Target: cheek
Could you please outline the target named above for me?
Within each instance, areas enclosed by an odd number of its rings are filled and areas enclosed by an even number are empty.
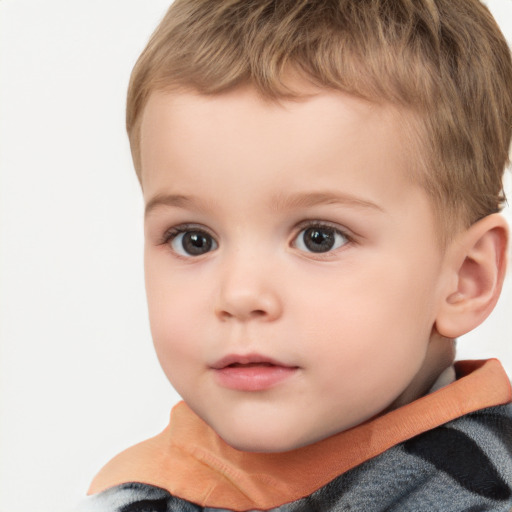
[[[333,390],[337,390],[335,400],[339,400],[339,409],[359,411],[365,418],[388,406],[407,386],[422,366],[427,351],[432,324],[427,297],[416,288],[408,287],[410,275],[398,267],[387,266],[388,274],[376,271],[364,274],[358,273],[356,278],[348,274],[325,294],[312,293],[305,297],[304,307],[309,307],[309,315],[296,315],[300,323],[300,330],[305,334],[299,351],[312,367],[322,369],[318,381],[318,396],[333,396]]]
[[[198,311],[200,307],[200,294],[191,289],[178,283],[164,263],[155,258],[151,259],[147,258],[146,263],[146,290],[148,305],[150,326],[154,345],[158,357],[163,368],[166,373],[185,359],[191,356],[196,345],[193,339],[197,330],[197,322],[202,313]]]
[[[302,305],[297,307],[307,310],[308,314],[296,315],[301,324],[301,330],[307,334],[306,339],[318,339],[314,354],[319,357],[336,358],[347,368],[372,358],[378,364],[383,365],[397,358],[405,358],[418,351],[425,352],[435,316],[432,285],[429,271],[421,272],[413,265],[408,268],[399,261],[387,261],[380,259],[373,262],[360,262],[362,271],[353,268],[342,272],[328,280],[323,280],[324,286],[319,286],[321,280],[312,276],[308,292],[297,296]],[[316,351],[317,347],[322,347],[322,351]]]
[[[197,327],[194,323],[194,319],[184,313],[183,308],[171,306],[165,309],[161,307],[155,308],[150,308],[150,322],[154,348],[160,364],[167,378],[173,386],[182,396],[190,387],[194,388],[198,377],[199,363],[204,362],[204,356],[197,332]]]

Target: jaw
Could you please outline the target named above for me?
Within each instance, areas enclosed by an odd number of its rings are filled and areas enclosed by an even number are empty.
[[[391,411],[409,403],[426,394],[433,385],[442,372],[453,364],[455,357],[455,340],[441,336],[434,327],[423,364],[418,372],[405,390],[389,407],[385,412]]]

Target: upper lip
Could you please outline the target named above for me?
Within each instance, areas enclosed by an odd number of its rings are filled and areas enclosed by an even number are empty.
[[[230,354],[220,359],[214,363],[211,367],[213,369],[222,369],[231,365],[235,365],[236,364],[240,365],[257,364],[266,364],[276,366],[287,367],[294,368],[295,366],[286,364],[284,363],[266,356],[255,353],[241,355],[239,354]]]

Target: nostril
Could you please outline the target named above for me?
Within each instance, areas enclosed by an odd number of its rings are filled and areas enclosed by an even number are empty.
[[[261,291],[253,287],[246,289],[241,289],[239,284],[239,288],[226,288],[221,290],[214,306],[214,311],[217,317],[222,321],[227,321],[237,319],[241,321],[256,320],[266,321],[275,319],[279,317],[281,313],[281,305],[277,296],[267,291]]]
[[[231,313],[223,310],[224,311],[220,311],[219,314],[220,318],[224,320],[227,320],[235,316]]]
[[[267,312],[261,309],[251,311],[247,314],[238,313],[225,310],[219,311],[218,314],[222,320],[229,320],[236,317],[243,319],[249,319],[253,318],[254,319],[261,318],[267,316]]]

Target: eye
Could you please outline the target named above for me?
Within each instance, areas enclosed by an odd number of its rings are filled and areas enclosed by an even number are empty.
[[[336,228],[326,225],[313,225],[301,230],[294,242],[295,247],[303,251],[315,253],[323,253],[328,252],[343,246],[349,241],[349,238]]]
[[[176,228],[167,233],[166,241],[171,247],[173,251],[182,256],[199,256],[214,250],[218,247],[217,243],[211,235],[203,230],[195,229]]]

